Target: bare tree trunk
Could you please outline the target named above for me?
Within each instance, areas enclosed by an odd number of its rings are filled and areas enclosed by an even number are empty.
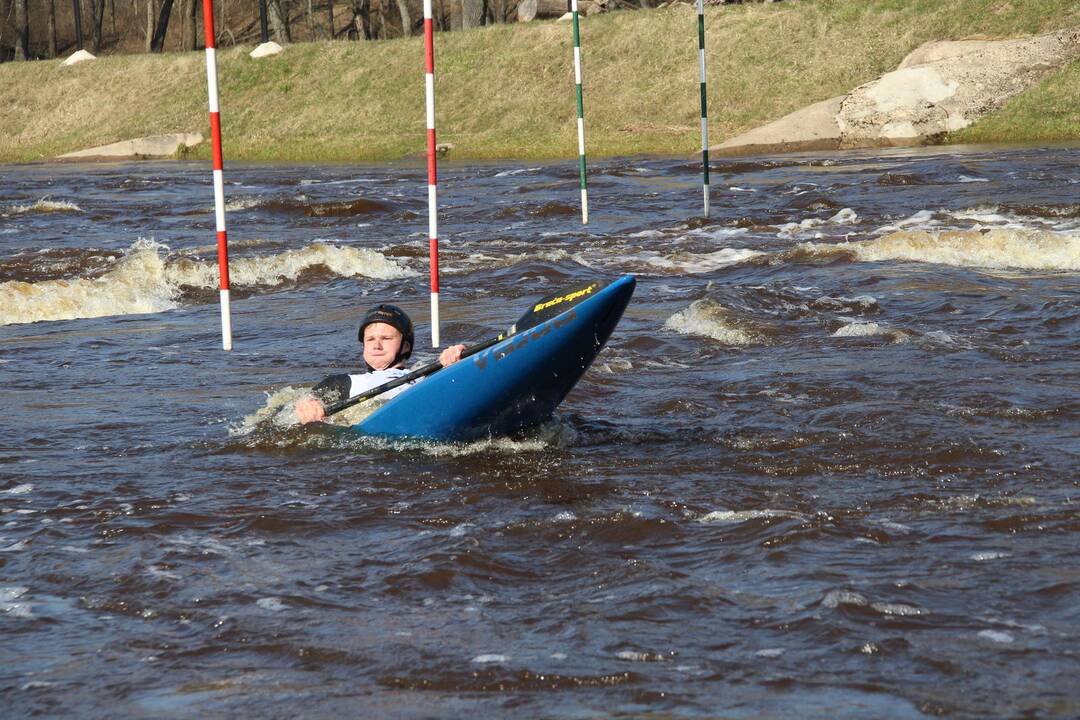
[[[327,0],[328,28],[328,36],[331,40],[335,38],[334,15],[334,7],[333,0]]]
[[[267,17],[268,13],[266,0],[259,0],[260,40],[261,43],[267,43],[269,40],[268,24]]]
[[[314,41],[316,36],[315,31],[314,15],[313,6],[313,0],[307,0],[307,22],[310,40]]]
[[[80,50],[84,48],[84,39],[82,30],[81,15],[81,0],[73,0],[73,14],[75,34],[76,49]]]
[[[195,51],[197,48],[197,9],[198,5],[197,0],[187,0],[186,11],[184,15],[184,49],[188,51]]]
[[[268,5],[268,12],[270,24],[272,28],[275,39],[278,43],[288,43],[292,41],[287,19],[283,12],[280,4],[280,0],[269,0]]]
[[[24,61],[29,59],[29,21],[27,4],[29,0],[15,0],[14,8],[15,10],[16,30],[14,51],[15,55],[15,60]]]
[[[54,59],[57,55],[56,18],[55,7],[55,0],[47,0],[47,14],[48,56]]]
[[[171,15],[171,12],[174,0],[163,0],[155,29],[151,43],[151,52],[159,53],[163,51],[166,34]]]
[[[91,0],[92,18],[93,23],[92,32],[94,52],[99,52],[102,44],[102,29],[104,10],[104,0]]]
[[[351,0],[351,9],[353,13],[353,19],[352,21],[357,39],[372,40],[370,13],[370,0]]]
[[[408,7],[406,0],[396,0],[396,4],[399,12],[403,31],[403,37],[410,37],[412,33],[412,22]]]
[[[460,0],[461,6],[461,25],[463,29],[467,29],[481,26],[485,11],[485,4],[484,0]]]
[[[154,31],[155,0],[146,0],[145,52],[150,52]]]
[[[390,37],[389,6],[389,0],[379,0],[379,32],[376,36],[386,39]]]

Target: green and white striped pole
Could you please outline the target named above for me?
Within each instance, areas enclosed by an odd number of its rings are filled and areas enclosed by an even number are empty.
[[[573,35],[576,91],[580,186],[583,225],[588,223],[588,210],[586,165],[582,82],[579,19],[578,4],[577,0],[571,0]]]
[[[697,0],[699,52],[700,80],[701,129],[703,176],[704,217],[708,218],[710,213],[709,204],[710,197],[709,182],[708,122],[707,109],[705,42],[703,0]]]

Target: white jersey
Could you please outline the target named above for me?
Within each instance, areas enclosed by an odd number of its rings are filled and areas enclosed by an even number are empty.
[[[312,394],[327,405],[336,404],[366,392],[409,374],[409,370],[401,368],[390,368],[386,369],[357,374],[338,374],[326,378],[312,389]],[[385,400],[392,398],[411,387],[413,383],[404,384],[389,390],[379,396]]]
[[[348,375],[352,383],[349,392],[349,399],[396,379],[406,375],[411,371],[401,368],[389,368],[383,370],[373,371],[368,373]],[[410,388],[414,383],[407,383],[389,390],[379,396],[387,400]]]

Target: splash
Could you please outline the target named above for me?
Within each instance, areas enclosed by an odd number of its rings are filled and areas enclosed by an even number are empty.
[[[740,321],[734,313],[712,300],[704,299],[693,302],[686,310],[675,313],[665,322],[664,327],[683,334],[705,336],[726,345],[743,346],[763,343],[764,338],[752,330],[739,327]]]
[[[908,334],[873,322],[860,322],[856,321],[843,325],[833,332],[831,336],[837,338],[871,337],[880,335],[885,336],[894,343],[902,343],[908,340]]]
[[[939,264],[960,267],[969,267],[1047,271],[1080,271],[1080,237],[1051,232],[1019,229],[996,229],[988,231],[896,231],[871,240],[841,243],[830,245],[810,243],[801,244],[798,249],[813,256],[825,256],[833,254],[849,254],[858,261],[875,262],[893,260]]]
[[[93,278],[55,279],[33,282],[12,281],[0,283],[0,325],[161,312],[180,306],[184,288],[211,289],[218,286],[217,264],[170,252],[168,246],[141,238],[103,274]],[[296,279],[305,271],[320,266],[341,277],[363,276],[380,279],[390,279],[411,276],[414,272],[372,250],[316,243],[303,248],[266,256],[236,258],[230,261],[231,284],[235,287],[273,286]]]
[[[523,437],[490,438],[468,442],[435,441],[410,438],[388,438],[339,431],[360,423],[388,401],[378,397],[360,403],[331,416],[323,423],[300,425],[294,410],[295,402],[309,393],[310,387],[287,386],[268,393],[264,405],[229,428],[229,435],[249,448],[279,449],[284,448],[334,449],[366,453],[381,451],[419,453],[438,458],[452,458],[491,453],[510,455],[540,451],[553,446],[567,446],[574,442],[576,435],[572,428],[554,418]]]
[[[229,429],[229,434],[234,437],[242,437],[258,434],[274,433],[301,426],[294,410],[296,401],[308,395],[310,391],[309,387],[286,386],[268,394],[264,405]],[[343,427],[348,427],[361,421],[381,406],[385,401],[378,398],[373,398],[346,409],[327,418],[327,424]]]

